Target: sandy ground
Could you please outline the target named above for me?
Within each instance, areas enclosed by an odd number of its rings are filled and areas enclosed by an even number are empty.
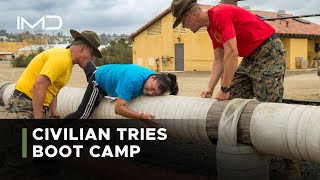
[[[293,71],[287,71],[285,78],[285,98],[290,99],[309,100],[320,101],[319,91],[320,87],[320,77],[318,77],[315,70],[297,70]],[[209,80],[210,72],[186,72],[182,73],[176,73],[180,89],[180,96],[190,96],[199,97],[200,92],[205,89]],[[3,81],[15,82],[23,72],[24,68],[12,68],[9,62],[0,62],[0,82]],[[85,78],[85,76],[81,68],[77,66],[75,66],[70,80],[67,86],[78,87],[85,88],[87,84]],[[300,162],[300,167],[303,173],[306,174],[313,179],[315,179],[311,177],[318,177],[317,173],[319,168],[317,164],[312,164],[308,162]],[[275,177],[281,177],[283,167],[284,166],[282,160],[278,158],[273,158],[272,160],[271,173],[272,179],[278,179]],[[0,107],[0,119],[6,119],[6,113],[4,107]],[[214,92],[216,95],[218,88]],[[218,87],[220,87],[219,83],[217,87]]]
[[[319,92],[320,86],[320,77],[318,77],[315,70],[288,70],[285,77],[285,98],[291,99],[308,100],[320,100]],[[210,72],[185,72],[181,73],[176,73],[178,80],[180,92],[179,93],[180,96],[192,96],[199,97],[200,92],[205,89],[209,80]],[[13,82],[17,81],[25,68],[12,68],[9,61],[0,61],[0,81],[4,81]],[[85,88],[87,84],[86,81],[85,76],[81,68],[75,64],[71,78],[67,86],[76,87],[80,87]],[[4,108],[0,106],[0,118],[5,118]],[[216,94],[219,88],[215,88],[214,94]],[[220,87],[219,83],[216,87]]]

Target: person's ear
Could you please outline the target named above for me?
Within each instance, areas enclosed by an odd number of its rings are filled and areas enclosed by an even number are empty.
[[[189,19],[190,21],[191,17],[189,13],[187,13],[185,14],[185,15],[188,21]]]
[[[83,45],[81,46],[80,47],[80,52],[83,53],[85,48],[85,46]]]

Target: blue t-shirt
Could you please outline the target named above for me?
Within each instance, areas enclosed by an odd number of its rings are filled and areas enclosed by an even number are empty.
[[[144,67],[133,64],[110,64],[101,66],[96,70],[95,77],[97,83],[109,96],[114,97],[119,97],[128,102],[133,98],[139,96],[143,95],[143,87],[145,82],[151,74],[156,74],[155,72]]]

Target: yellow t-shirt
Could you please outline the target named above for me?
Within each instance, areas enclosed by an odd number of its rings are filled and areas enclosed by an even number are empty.
[[[48,87],[44,104],[44,106],[49,106],[54,97],[59,93],[60,89],[66,85],[70,78],[72,71],[73,66],[71,56],[70,49],[54,48],[45,51],[37,55],[29,64],[19,79],[16,84],[16,89],[24,93],[31,98],[33,97],[33,86],[39,74],[47,76],[50,79],[51,83]]]

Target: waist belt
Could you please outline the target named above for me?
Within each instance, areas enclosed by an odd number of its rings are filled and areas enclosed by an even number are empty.
[[[31,98],[30,98],[24,93],[20,91],[15,89],[13,93],[13,95],[21,97],[25,99],[32,100]]]
[[[260,47],[268,43],[273,40],[278,38],[278,37],[275,33],[273,34],[261,43],[259,47]]]

